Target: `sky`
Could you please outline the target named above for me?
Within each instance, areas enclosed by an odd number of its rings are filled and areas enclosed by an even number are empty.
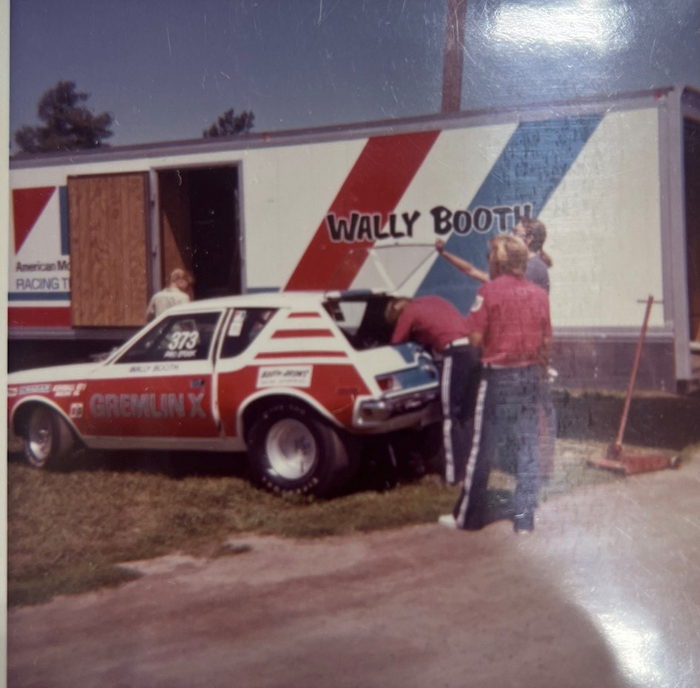
[[[255,114],[254,132],[294,129],[439,113],[447,0],[10,0],[10,134],[23,125],[39,125],[35,109],[42,94],[60,80],[70,80],[90,96],[86,104],[94,113],[109,111],[114,117],[112,145],[196,138],[227,109],[250,110]],[[462,110],[479,109],[617,93],[679,84],[700,86],[700,2],[693,0],[467,0]]]

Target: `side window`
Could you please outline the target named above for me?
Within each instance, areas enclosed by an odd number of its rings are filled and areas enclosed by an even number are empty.
[[[235,309],[225,336],[222,348],[221,358],[229,358],[237,356],[246,350],[264,328],[276,311],[272,309],[248,308],[250,309]]]
[[[208,357],[214,332],[220,316],[220,312],[210,312],[172,316],[165,319],[155,328],[149,331],[118,359],[116,363],[130,363],[189,360],[204,360]]]

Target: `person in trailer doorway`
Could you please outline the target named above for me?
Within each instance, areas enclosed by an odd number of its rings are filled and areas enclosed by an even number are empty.
[[[152,320],[157,317],[166,310],[176,305],[190,302],[192,298],[192,280],[187,272],[181,268],[176,268],[171,273],[169,283],[167,286],[153,295],[148,305],[146,313],[146,317],[148,321]]]
[[[449,485],[464,481],[467,458],[470,454],[474,420],[474,411],[480,376],[480,363],[478,350],[470,344],[464,324],[464,317],[452,303],[438,296],[424,296],[411,299],[401,298],[392,299],[387,305],[385,312],[386,320],[394,327],[391,339],[392,345],[412,340],[431,351],[441,371],[441,400],[443,419],[444,478]]]
[[[489,271],[491,280],[481,286],[469,316],[464,321],[472,344],[481,347],[483,370],[475,418],[474,439],[461,491],[452,513],[439,518],[441,525],[469,530],[478,530],[487,524],[487,486],[492,462],[499,458],[499,465],[515,466],[516,486],[513,497],[514,529],[518,534],[533,531],[539,479],[538,414],[540,386],[543,373],[547,366],[551,339],[551,325],[547,292],[524,278],[528,257],[527,247],[523,241],[512,235],[501,235],[492,240],[489,255]]]

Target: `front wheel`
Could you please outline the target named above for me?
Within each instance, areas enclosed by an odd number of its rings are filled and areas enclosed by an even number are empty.
[[[26,463],[35,468],[57,468],[68,448],[66,440],[67,434],[63,426],[64,421],[53,411],[44,405],[38,405],[30,410],[22,429],[22,434],[24,441],[24,456]]]
[[[250,435],[249,456],[250,468],[254,482],[274,492],[309,494],[321,497],[328,496],[342,487],[349,465],[347,450],[337,432],[317,417],[310,409],[296,403],[281,403],[265,409],[252,427]]]

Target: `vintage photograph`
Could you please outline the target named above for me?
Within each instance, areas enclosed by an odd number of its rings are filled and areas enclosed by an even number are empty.
[[[239,686],[243,688],[409,687],[694,688],[700,677],[700,408],[700,3],[689,0],[7,0],[7,300],[7,549],[6,684],[14,688]]]

